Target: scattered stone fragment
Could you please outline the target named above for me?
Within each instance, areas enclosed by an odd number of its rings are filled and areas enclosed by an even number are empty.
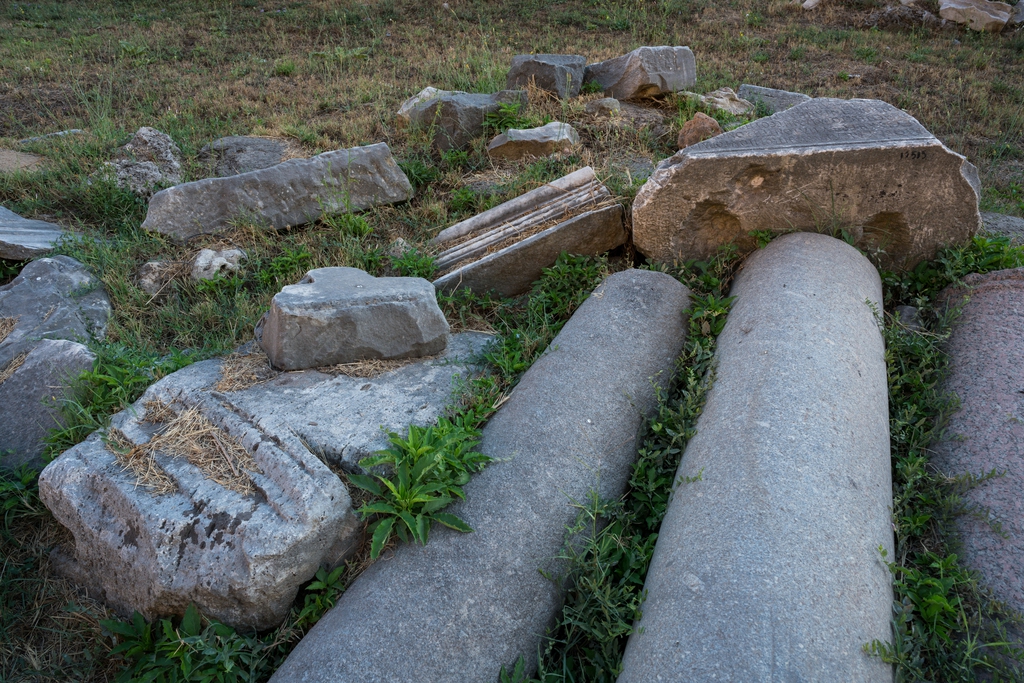
[[[991,233],[1008,236],[1016,242],[1024,241],[1024,218],[989,212],[982,212],[981,214],[984,230]]]
[[[392,258],[399,258],[409,251],[415,248],[407,241],[403,238],[399,237],[390,244],[388,248],[388,255]]]
[[[7,173],[17,171],[31,171],[40,169],[44,158],[38,155],[25,153],[4,149],[0,149],[0,173]]]
[[[585,112],[593,116],[604,117],[613,117],[619,114],[621,110],[621,105],[619,101],[614,98],[606,97],[586,103]]]
[[[874,100],[818,98],[682,150],[662,163],[639,192],[633,206],[633,237],[637,249],[654,261],[710,259],[721,245],[735,243],[742,253],[755,247],[750,231],[820,231],[822,226],[839,225],[853,238],[857,247],[877,256],[885,268],[910,268],[923,259],[932,259],[940,246],[965,243],[981,226],[978,205],[980,185],[976,168],[960,155],[949,150],[910,115],[886,103]]]
[[[286,140],[273,138],[250,136],[231,136],[218,139],[202,148],[198,156],[199,161],[210,166],[215,177],[227,177],[271,167],[284,161],[293,156],[299,156],[297,149]]]
[[[486,426],[478,449],[497,460],[465,486],[466,499],[452,509],[475,530],[464,535],[435,525],[427,545],[402,544],[390,559],[374,563],[346,590],[335,607],[305,636],[271,680],[277,683],[358,680],[368,683],[420,680],[436,683],[495,680],[502,665],[510,671],[520,657],[531,667],[545,632],[562,604],[561,586],[538,571],[542,569],[557,577],[567,567],[557,560],[568,527],[577,517],[576,501],[586,501],[595,490],[605,500],[620,497],[628,479],[642,425],[657,403],[655,385],[666,386],[685,337],[684,313],[690,294],[679,282],[661,273],[630,270],[611,275],[581,307],[518,384],[513,394]]]
[[[677,142],[680,149],[683,149],[723,133],[722,129],[719,123],[713,118],[701,112],[697,112],[694,117],[685,123],[680,131]]]
[[[18,277],[0,288],[0,454],[8,453],[8,457],[0,458],[0,468],[12,468],[24,464],[42,467],[43,440],[50,428],[57,426],[56,403],[63,398],[70,379],[91,367],[93,356],[81,343],[93,337],[102,338],[111,312],[109,301],[98,280],[88,273],[82,264],[65,255],[33,261],[24,267]]]
[[[27,260],[51,251],[66,231],[60,226],[46,221],[26,219],[0,205],[0,259],[18,261]]]
[[[1009,25],[1024,25],[1024,2],[1018,1],[1014,8],[1014,12],[1009,21],[1008,22]]]
[[[621,102],[619,116],[613,120],[613,125],[621,129],[638,130],[642,128],[649,128],[654,132],[664,127],[665,119],[664,115],[658,111],[627,102]]]
[[[534,157],[543,157],[558,153],[569,153],[579,142],[579,136],[576,130],[569,124],[554,121],[542,126],[530,129],[511,129],[494,137],[487,146],[487,153],[491,158],[513,160]]]
[[[84,134],[85,131],[80,129],[68,129],[70,130],[59,131],[42,135],[19,140],[17,144],[25,144],[55,137],[60,137],[68,135],[73,135]]]
[[[193,280],[210,280],[220,276],[226,277],[232,273],[237,272],[242,261],[246,260],[246,253],[240,249],[230,249],[220,250],[202,249],[196,256],[193,262],[191,276]]]
[[[285,287],[273,298],[269,312],[261,322],[256,336],[274,366],[283,370],[294,370],[374,359],[395,359],[428,356],[443,351],[449,339],[449,326],[437,304],[434,286],[422,278],[394,277],[376,278],[357,268],[336,267],[311,270],[298,284]]]
[[[644,46],[619,57],[587,66],[584,75],[584,82],[596,82],[602,87],[606,96],[622,99],[637,99],[686,90],[696,83],[696,71],[694,55],[688,47],[671,46],[649,47]]]
[[[966,25],[970,28],[977,31],[1000,32],[1010,20],[1014,13],[1014,8],[1009,4],[987,0],[940,0],[940,8],[939,15],[944,19]]]
[[[578,96],[583,82],[586,57],[575,55],[545,54],[526,54],[513,57],[507,80],[507,90],[524,89],[532,83],[538,88],[552,93],[561,99],[568,99]]]
[[[731,88],[724,87],[703,95],[687,91],[680,93],[696,99],[703,105],[710,108],[720,110],[738,116],[743,116],[753,111],[755,107],[752,103],[739,97]]]
[[[1000,474],[962,493],[965,504],[986,514],[987,520],[970,514],[958,517],[960,556],[967,567],[980,573],[983,585],[1012,610],[1024,612],[1024,577],[1019,570],[1024,563],[1024,517],[1020,514],[1024,493],[1024,476],[1020,464],[1024,459],[1024,398],[1020,364],[1024,338],[1024,269],[1019,268],[980,275],[967,275],[964,290],[945,293],[950,303],[959,304],[963,295],[969,296],[954,327],[947,348],[951,367],[943,388],[959,397],[959,409],[951,415],[943,440],[934,445],[933,464],[949,476],[980,475],[994,471]]]
[[[432,87],[426,87],[416,95],[405,101],[401,106],[396,115],[396,126],[401,129],[409,127],[414,123],[414,114],[417,118],[417,122],[423,118],[420,110],[424,110],[429,107],[431,103],[445,96],[467,94],[462,91],[450,91],[442,90]]]
[[[821,0],[805,0],[801,5],[804,10],[811,10],[816,8],[820,4]]]
[[[719,340],[715,380],[675,478],[677,483],[659,534],[644,589],[647,597],[626,649],[619,683],[662,680],[711,681],[831,681],[839,671],[849,681],[892,681],[892,666],[863,651],[866,642],[891,642],[892,578],[880,548],[893,558],[892,497],[885,348],[874,311],[881,311],[881,280],[868,260],[844,242],[824,235],[797,233],[778,238],[748,259],[729,293],[737,298]]]
[[[593,255],[602,254],[625,243],[628,236],[623,226],[621,205],[615,204],[600,209],[592,210],[556,224],[537,233],[457,267],[433,282],[436,290],[447,292],[467,288],[479,293],[494,292],[503,297],[511,297],[529,291],[533,283],[541,277],[544,269],[554,264],[561,253]],[[500,245],[508,240],[498,238],[495,243]],[[488,251],[494,247],[483,246]]]
[[[922,322],[919,309],[911,306],[902,305],[895,308],[894,312],[900,323],[909,330],[917,332],[923,331],[924,327]]]
[[[148,198],[161,186],[172,186],[181,182],[180,150],[169,136],[155,129],[148,127],[142,127],[135,134],[130,141],[123,146],[112,161],[105,164],[113,175],[118,186]]]
[[[521,90],[506,90],[491,94],[473,94],[439,91],[409,107],[407,111],[410,126],[430,130],[434,144],[440,151],[465,148],[474,139],[482,135],[487,114],[498,112],[502,105],[518,105],[523,108],[528,104],[527,93]]]
[[[874,11],[864,20],[863,27],[868,28],[875,28],[884,29],[889,28],[914,29],[927,28],[938,29],[944,27],[947,22],[935,15],[915,5],[902,5],[898,6],[887,6]]]
[[[136,274],[136,285],[150,296],[155,297],[165,292],[169,285],[181,270],[181,264],[168,261],[150,261],[143,264]]]
[[[762,102],[772,114],[786,110],[811,99],[808,95],[776,89],[746,84],[741,84],[738,93],[738,97],[756,105],[758,101]]]
[[[158,192],[150,201],[144,229],[169,235],[182,242],[198,234],[218,233],[228,229],[233,219],[250,218],[275,230],[306,223],[326,212],[360,211],[375,205],[405,201],[413,196],[411,184],[398,166],[385,142],[373,145],[329,152],[307,159],[293,159],[269,168],[224,178],[211,178],[183,184]]]

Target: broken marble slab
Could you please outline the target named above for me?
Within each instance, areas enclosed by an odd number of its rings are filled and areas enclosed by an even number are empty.
[[[367,360],[391,360],[434,355],[443,351],[449,339],[449,326],[437,303],[435,289],[428,280],[412,277],[375,277],[360,269],[348,267],[311,269],[297,284],[284,287],[272,300],[270,310],[260,322],[255,336],[275,367],[284,370],[295,370]]]
[[[385,142],[324,153],[309,159],[293,159],[268,168],[223,178],[212,178],[186,183],[160,191],[151,198],[146,218],[142,225],[143,229],[168,235],[180,242],[200,234],[212,234],[226,231],[234,219],[251,219],[261,225],[277,230],[310,222],[324,213],[361,211],[376,205],[396,203],[410,199],[414,193],[408,179],[398,166]]]
[[[579,135],[573,126],[557,121],[553,121],[542,126],[529,129],[510,129],[494,137],[489,143],[487,149],[488,156],[494,159],[516,160],[526,158],[548,156],[557,153],[569,153],[579,142]]]
[[[981,226],[979,207],[980,184],[976,168],[964,157],[948,149],[909,114],[878,100],[817,98],[689,147],[662,162],[637,195],[633,207],[633,239],[638,250],[651,259],[664,262],[712,258],[722,245],[735,244],[742,254],[755,248],[752,231],[788,232],[842,228],[859,247],[890,269],[911,268],[922,260],[932,258],[940,247],[965,243]]]
[[[512,297],[528,291],[534,282],[542,276],[543,270],[554,264],[561,253],[580,255],[598,255],[622,245],[628,238],[622,219],[623,210],[619,204],[612,205],[583,213],[530,236],[457,267],[433,282],[438,291],[449,292],[466,288],[478,293],[494,292],[503,297]],[[498,246],[505,241],[499,239]]]
[[[739,97],[756,105],[760,100],[772,114],[786,110],[811,99],[808,95],[771,88],[746,84],[742,84],[737,93]]]
[[[44,221],[24,218],[4,207],[0,207],[0,259],[18,261],[27,260],[51,251],[65,233],[64,229],[58,225]]]
[[[594,82],[601,86],[606,96],[618,99],[637,99],[686,90],[696,84],[696,69],[694,56],[690,48],[679,46],[663,46],[655,47],[643,46],[625,55],[587,66],[584,75],[584,83]]]

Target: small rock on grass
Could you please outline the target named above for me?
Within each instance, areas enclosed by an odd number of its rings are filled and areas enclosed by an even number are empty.
[[[142,127],[135,134],[130,141],[120,148],[114,159],[106,164],[107,169],[112,173],[118,186],[131,191],[141,196],[148,197],[162,186],[174,186],[182,181],[181,175],[180,150],[168,135],[150,127]]]
[[[606,97],[589,102],[585,107],[585,111],[590,115],[602,117],[611,117],[619,114],[621,110],[621,104],[616,98]]]
[[[494,137],[487,146],[487,153],[492,158],[514,160],[531,157],[542,157],[561,152],[566,153],[571,151],[574,145],[579,144],[579,135],[571,125],[555,121],[540,127],[529,129],[511,129]]]
[[[742,84],[737,93],[739,98],[755,104],[759,101],[772,113],[785,110],[811,99],[808,95],[776,89],[746,84]]]
[[[554,94],[562,100],[578,96],[583,82],[586,61],[584,57],[576,55],[548,54],[531,54],[529,55],[518,55],[513,58],[507,79],[507,90],[520,89],[532,84],[538,88]]]
[[[1014,8],[1010,5],[1000,2],[993,2],[989,0],[941,0],[939,15],[944,19],[966,25],[973,30],[989,32],[1000,32],[1014,15]]]
[[[715,136],[722,134],[722,129],[718,122],[713,118],[701,112],[697,112],[694,117],[683,125],[678,137],[678,148],[682,149],[698,143]]]
[[[753,111],[755,107],[752,103],[739,97],[731,88],[724,87],[703,95],[687,91],[680,94],[695,98],[703,105],[710,108],[720,110],[736,116],[745,115]]]
[[[179,270],[178,264],[166,261],[150,261],[143,264],[136,273],[136,285],[143,291],[152,296],[156,296],[164,292]]]
[[[211,280],[218,276],[226,276],[238,270],[242,261],[246,260],[246,253],[240,249],[229,249],[221,250],[203,249],[195,257],[191,271],[192,280]]]

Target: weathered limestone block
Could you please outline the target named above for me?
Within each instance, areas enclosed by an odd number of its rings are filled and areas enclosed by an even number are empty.
[[[749,258],[730,291],[737,298],[719,340],[716,375],[694,437],[686,448],[646,581],[647,597],[626,649],[619,683],[662,680],[711,681],[822,681],[892,681],[891,667],[861,650],[871,640],[891,641],[892,577],[878,548],[893,554],[887,382],[883,340],[878,325],[882,296],[880,277],[869,261],[844,242],[824,235],[799,233],[780,237]]]
[[[782,90],[746,84],[742,84],[737,93],[740,98],[755,104],[759,101],[763,102],[772,114],[786,110],[811,99],[808,95]]]
[[[169,135],[150,127],[141,127],[125,145],[121,147],[113,160],[105,164],[118,186],[148,198],[160,185],[175,185],[181,182],[180,150]]]
[[[144,229],[169,235],[180,242],[196,235],[218,233],[227,229],[234,218],[251,218],[275,230],[307,223],[326,212],[356,212],[376,205],[402,202],[414,196],[411,184],[398,166],[385,142],[372,145],[324,153],[309,159],[293,159],[268,168],[223,178],[211,178],[183,184],[160,191],[151,198],[146,219],[142,225]]]
[[[503,297],[511,297],[529,291],[533,283],[541,277],[544,269],[554,264],[561,253],[592,255],[602,254],[625,243],[628,237],[622,222],[622,206],[615,204],[581,214],[456,268],[434,281],[435,288],[439,291],[449,292],[464,288],[480,293],[493,291]],[[506,241],[498,238],[498,244]]]
[[[507,80],[507,90],[523,89],[532,83],[539,88],[557,95],[561,99],[568,99],[578,96],[583,83],[586,60],[584,56],[555,54],[526,54],[513,57]]]
[[[87,347],[79,343],[65,340],[43,339],[5,363],[0,362],[0,470],[16,468],[24,464],[41,469],[44,464],[42,458],[45,448],[44,439],[49,431],[61,424],[57,403],[66,395],[66,387],[83,372],[92,369],[95,356]]]
[[[620,99],[636,99],[685,90],[696,85],[696,69],[694,55],[688,47],[670,46],[648,47],[644,46],[622,56],[587,66],[584,75],[584,82],[596,82],[602,87],[606,96]]]
[[[52,250],[66,231],[58,225],[44,221],[24,218],[4,207],[0,207],[0,259],[19,261],[33,258]]]
[[[198,156],[198,161],[208,164],[216,177],[227,177],[271,167],[284,161],[292,154],[299,151],[288,140],[253,136],[230,136],[215,140],[201,149]]]
[[[273,299],[270,310],[261,323],[258,339],[274,366],[283,370],[294,370],[374,359],[395,359],[428,356],[443,351],[449,338],[449,326],[438,306],[433,285],[425,279],[402,277],[374,277],[357,268],[336,267],[311,270],[298,284],[284,287]]]
[[[587,103],[584,110],[589,114],[599,117],[612,117],[618,115],[621,111],[622,107],[620,102],[616,98],[604,97]]]
[[[1019,243],[1024,240],[1024,218],[997,213],[989,212],[982,212],[981,215],[984,231],[998,235],[1003,235],[1011,238],[1015,242]]]
[[[142,265],[136,273],[135,283],[137,287],[151,296],[156,297],[168,291],[169,284],[182,272],[182,264],[170,261],[148,261]]]
[[[474,139],[482,135],[486,114],[497,112],[502,105],[518,105],[524,108],[528,102],[527,92],[520,90],[506,90],[491,94],[484,94],[438,91],[431,93],[422,92],[413,99],[419,98],[417,102],[410,105],[411,100],[403,106],[410,125],[431,131],[434,145],[441,151],[465,148]],[[403,117],[400,109],[399,120]]]
[[[731,88],[724,87],[702,95],[698,93],[685,91],[681,93],[697,100],[703,105],[713,109],[721,110],[733,115],[739,116],[746,115],[755,109],[754,104],[738,96]]]
[[[105,443],[99,431],[52,462],[39,476],[40,498],[74,537],[73,556],[58,552],[53,557],[60,571],[123,614],[137,610],[147,618],[182,614],[189,603],[195,603],[205,614],[242,629],[272,629],[287,616],[300,585],[311,578],[322,564],[333,564],[353,550],[362,532],[344,484],[285,427],[261,428],[206,388],[219,377],[218,361],[206,361],[164,378],[149,388],[135,405],[111,419],[110,446],[130,449],[135,463],[147,460],[144,447],[183,414],[195,408],[205,420],[206,432],[190,437],[203,462],[219,468],[219,481],[184,455],[170,453],[161,445],[148,458],[162,477],[163,494],[140,482],[134,472]]]
[[[466,535],[435,527],[426,546],[401,545],[390,559],[371,565],[302,641],[272,679],[275,683],[356,680],[367,682],[422,680],[436,683],[495,680],[501,666],[512,667],[521,655],[528,665],[536,661],[537,646],[561,605],[561,588],[537,571],[542,567],[556,574],[565,567],[555,560],[564,541],[565,528],[577,515],[572,502],[586,500],[593,490],[608,498],[620,496],[626,484],[643,422],[657,404],[654,384],[667,385],[684,340],[689,291],[671,277],[649,271],[629,270],[610,276],[574,315],[485,428],[479,449],[498,460],[465,485],[466,500],[453,508],[475,531]]]
[[[192,263],[191,276],[193,280],[209,280],[219,276],[226,276],[239,270],[242,261],[246,260],[246,253],[240,249],[226,249],[222,250],[202,249],[196,256]]]
[[[939,14],[942,19],[966,25],[970,28],[977,31],[1000,32],[1013,16],[1014,8],[1006,3],[987,0],[941,0]]]
[[[657,261],[710,258],[720,246],[733,242],[743,253],[755,247],[751,231],[766,230],[776,233],[843,228],[858,247],[876,256],[886,268],[908,268],[933,257],[939,247],[966,242],[980,227],[979,200],[980,185],[976,168],[960,155],[951,151],[908,114],[882,101],[817,98],[682,150],[662,163],[638,193],[633,206],[633,235],[637,250]]]
[[[1024,611],[1024,531],[1024,420],[1024,397],[1021,393],[1021,350],[1024,346],[1024,269],[1019,268],[982,275],[972,274],[965,277],[965,290],[950,293],[951,303],[959,303],[962,295],[970,296],[953,328],[947,348],[951,363],[944,390],[955,393],[960,401],[959,409],[951,415],[944,439],[934,446],[933,464],[952,477],[967,474],[981,475],[995,470],[1003,474],[963,493],[965,502],[987,512],[989,520],[1000,525],[1002,534],[984,521],[968,514],[957,518],[963,550],[960,554],[967,566],[981,574],[982,583],[1013,610]]]
[[[396,115],[396,124],[399,129],[407,128],[415,123],[426,122],[422,120],[422,110],[426,110],[431,102],[447,95],[467,94],[463,91],[447,91],[428,86],[417,94],[403,102]]]
[[[565,123],[554,121],[542,126],[530,129],[511,129],[494,137],[488,145],[487,152],[490,158],[515,160],[532,157],[543,157],[558,153],[569,153],[579,142],[579,136],[574,127]]]

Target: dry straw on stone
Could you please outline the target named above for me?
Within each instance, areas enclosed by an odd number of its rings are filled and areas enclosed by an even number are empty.
[[[0,317],[0,343],[2,343],[16,327],[19,317]]]
[[[0,370],[0,384],[2,384],[10,378],[21,366],[24,362],[28,354],[26,351],[16,357],[2,370]]]
[[[430,356],[422,357],[392,360],[372,359],[317,368],[317,370],[326,374],[339,375],[344,375],[355,378],[374,378],[414,362],[427,361],[438,357]]]
[[[261,349],[248,354],[233,353],[224,360],[221,367],[221,378],[215,386],[216,390],[222,392],[231,392],[243,390],[272,379],[280,373],[272,368],[268,357]]]
[[[157,495],[161,495],[173,492],[178,489],[173,479],[156,463],[148,444],[136,445],[117,428],[111,428],[106,432],[105,444],[110,451],[114,453],[116,461],[126,470],[130,470],[136,479],[136,484],[147,488]]]

